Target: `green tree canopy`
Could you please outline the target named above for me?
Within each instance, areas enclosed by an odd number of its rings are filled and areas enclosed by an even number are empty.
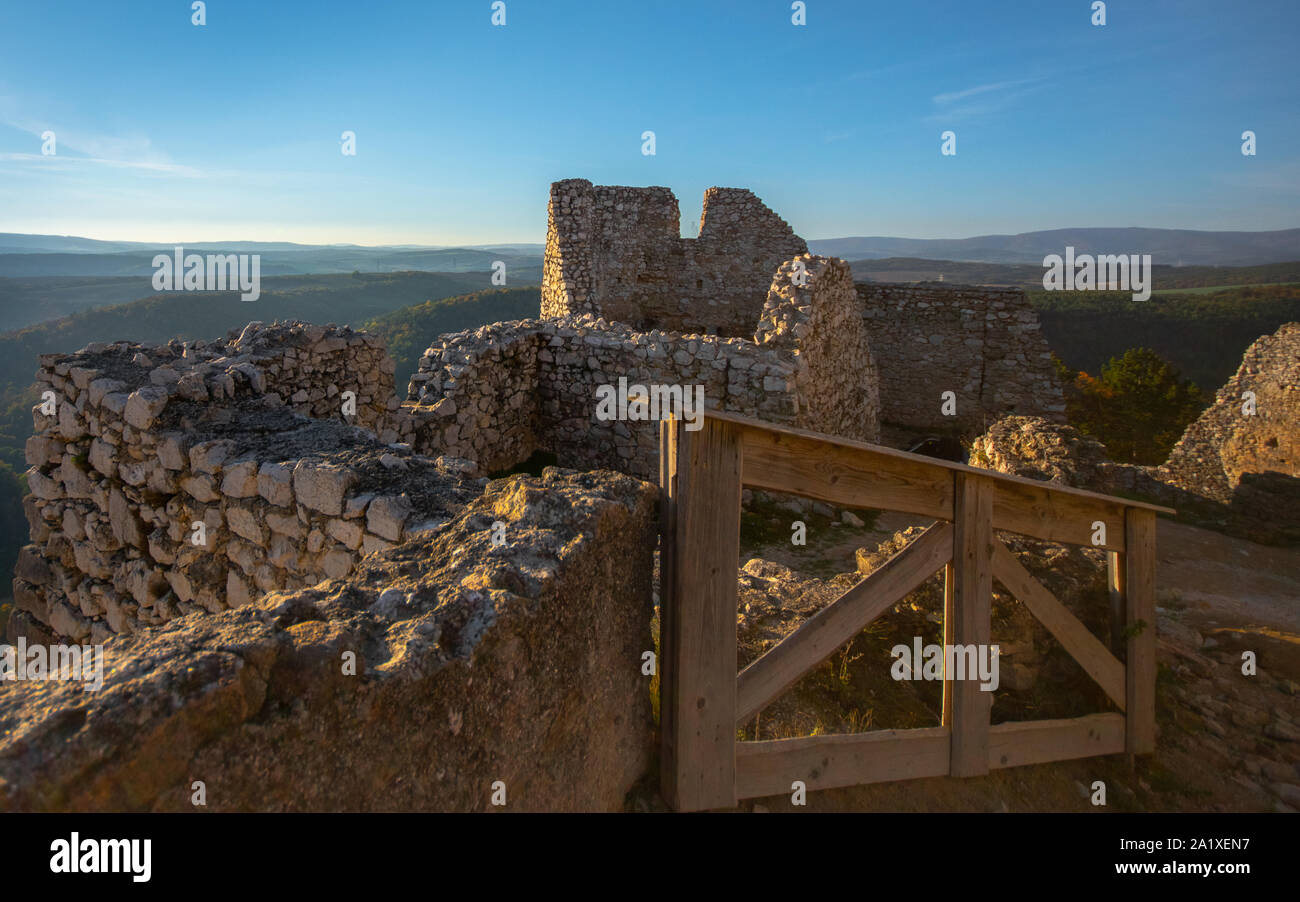
[[[1103,442],[1116,461],[1149,465],[1163,463],[1189,423],[1204,409],[1207,399],[1196,384],[1182,377],[1170,363],[1148,348],[1132,348],[1104,364],[1099,379],[1083,372],[1062,374],[1071,377],[1067,390],[1067,415],[1074,426]]]

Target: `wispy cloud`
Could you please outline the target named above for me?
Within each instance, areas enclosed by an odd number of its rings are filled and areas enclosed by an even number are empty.
[[[938,109],[927,117],[925,121],[950,123],[993,114],[1010,107],[1024,97],[1046,86],[1046,78],[1037,77],[986,83],[955,91],[940,93],[933,96],[932,101]]]
[[[61,152],[55,155],[48,156],[32,153],[0,153],[0,161],[38,165],[49,168],[68,169],[88,165],[151,172],[189,178],[198,178],[207,175],[204,171],[188,166],[158,161],[113,159],[85,156],[71,156]]]
[[[57,154],[50,156],[34,153],[2,153],[0,159],[12,162],[42,162],[48,164],[54,161],[63,168],[81,164],[147,171],[186,177],[198,177],[204,173],[192,167],[174,163],[167,155],[156,148],[148,136],[137,134],[114,135],[89,132],[79,128],[69,128],[32,118],[17,111],[13,96],[3,94],[0,98],[0,124],[31,135],[35,146],[42,142],[44,133],[49,131],[55,134]]]
[[[933,102],[941,106],[951,104],[971,97],[992,92],[1002,91],[1037,81],[1037,79],[1020,79],[990,83],[976,86],[959,91],[937,94],[932,98]]]

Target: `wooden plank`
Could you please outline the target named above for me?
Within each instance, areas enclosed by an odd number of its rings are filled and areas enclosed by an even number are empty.
[[[819,664],[852,639],[863,629],[948,562],[952,557],[953,527],[940,520],[877,569],[819,611],[741,672],[737,680],[736,718],[742,724],[792,685],[806,672]]]
[[[881,456],[921,463],[953,472],[989,477],[999,484],[1016,484],[1049,493],[1095,499],[1120,504],[1125,507],[1150,510],[1157,513],[1176,514],[1174,509],[1136,500],[1122,499],[1083,489],[1007,474],[959,463],[896,450],[879,445],[769,422],[718,409],[706,409],[703,417],[730,423],[760,432],[790,437],[808,438],[840,448],[866,450]]]
[[[994,528],[1056,542],[1117,550],[1124,548],[1125,506],[1127,502],[1102,496],[1082,497],[1048,488],[1047,484],[1025,485],[1013,482],[997,481],[993,510]],[[1105,544],[1093,545],[1094,523],[1099,521],[1105,524]]]
[[[674,714],[675,706],[667,701],[675,698],[676,666],[670,662],[669,653],[675,646],[671,638],[674,632],[671,618],[676,606],[669,601],[673,579],[673,548],[675,532],[676,454],[678,446],[678,432],[682,427],[682,420],[668,419],[660,421],[659,470],[660,499],[659,658],[656,662],[659,680],[660,750],[661,787],[665,798],[671,798],[669,778],[676,779],[676,728]]]
[[[956,616],[955,568],[950,560],[944,570],[944,597],[943,642],[945,649],[955,644]],[[952,725],[953,681],[945,680],[942,687],[941,725],[949,727]]]
[[[954,543],[954,646],[990,645],[993,535],[992,522],[994,484],[988,477],[958,473],[955,477]],[[945,672],[945,682],[952,682],[951,775],[959,777],[984,775],[988,770],[988,739],[991,693],[981,690],[978,679],[968,677],[954,682],[952,674]]]
[[[1093,756],[1123,753],[1125,749],[1125,715],[1114,713],[1103,713],[1074,718],[1024,722],[1007,722],[990,727],[989,748],[989,768],[1004,768]]]
[[[1131,754],[1147,754],[1155,751],[1155,729],[1156,629],[1154,604],[1156,523],[1154,512],[1130,509],[1127,513],[1125,564],[1126,612],[1127,751]]]
[[[792,793],[793,781],[803,781],[809,791],[854,785],[939,776],[949,773],[950,733],[944,726],[920,729],[879,731],[738,743],[736,758],[736,794],[741,799]]]
[[[1026,606],[1122,711],[1126,705],[1124,665],[1048,590],[1038,582],[1002,542],[994,539],[993,577]]]
[[[1109,642],[1112,653],[1118,656],[1122,654],[1125,646],[1124,634],[1125,618],[1125,589],[1124,585],[1125,563],[1123,552],[1109,551],[1107,555],[1107,583],[1110,606],[1110,629]]]
[[[866,445],[846,447],[837,442],[751,427],[743,429],[745,485],[810,497],[839,505],[884,509],[943,519],[952,519],[952,478],[945,462]],[[1121,499],[1074,490],[1048,483],[1007,477],[992,471],[964,468],[996,483],[993,517],[994,527],[1050,541],[1119,550],[1124,548],[1124,512],[1129,503]],[[1106,524],[1106,542],[1094,546],[1095,522]]]
[[[735,429],[726,423],[706,420],[697,432],[681,427],[677,432],[677,463],[671,591],[663,602],[672,606],[670,634],[665,635],[667,666],[673,670],[672,695],[660,701],[673,707],[670,717],[675,753],[670,769],[661,776],[668,803],[678,810],[699,810],[735,806],[735,696],[737,585],[740,513],[740,443]]]
[[[842,506],[886,509],[941,519],[952,519],[952,479],[949,473],[928,458],[882,454],[872,446],[846,448],[820,438],[811,438],[774,431],[748,428],[743,430],[744,458],[743,481],[746,485],[809,497]]]

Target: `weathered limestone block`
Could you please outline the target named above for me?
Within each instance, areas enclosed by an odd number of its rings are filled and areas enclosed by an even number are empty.
[[[128,397],[124,413],[125,421],[137,429],[146,430],[152,427],[154,420],[159,416],[169,400],[169,394],[164,387],[149,385],[133,391]]]
[[[360,547],[364,530],[357,522],[345,520],[330,520],[326,525],[326,531],[333,538],[349,549],[355,551]]]
[[[262,524],[261,519],[255,511],[243,507],[231,505],[227,507],[225,515],[227,524],[231,532],[249,541],[258,546],[265,546],[267,541],[267,532]]]
[[[119,543],[140,548],[146,547],[145,535],[136,511],[120,490],[112,489],[109,493],[109,521],[113,535]]]
[[[259,463],[254,460],[245,460],[230,465],[224,468],[221,486],[221,494],[227,497],[238,498],[250,498],[259,495],[258,481]]]
[[[162,436],[157,448],[158,458],[162,465],[170,470],[178,471],[187,470],[189,463],[188,452],[184,443],[184,437],[173,434],[167,434]]]
[[[261,464],[257,478],[258,491],[262,498],[277,507],[291,507],[293,502],[292,476],[293,472],[292,468],[282,463],[268,463]]]
[[[348,468],[305,460],[298,462],[293,471],[293,487],[296,500],[307,508],[332,516],[340,516],[343,511],[344,498],[356,481],[356,474]]]
[[[387,496],[374,499],[368,507],[366,519],[367,528],[371,533],[395,543],[401,539],[405,524],[413,509],[409,500],[403,496]]]

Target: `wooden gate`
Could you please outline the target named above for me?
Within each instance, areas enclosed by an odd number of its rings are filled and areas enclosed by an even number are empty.
[[[718,411],[707,411],[697,432],[678,419],[661,422],[660,470],[663,504],[661,555],[661,785],[665,798],[677,811],[734,807],[739,799],[788,793],[797,779],[809,790],[933,776],[978,776],[998,768],[1114,753],[1145,754],[1155,750],[1155,516],[1169,509],[772,424]],[[945,573],[944,645],[989,645],[992,580],[997,580],[1029,609],[1124,713],[990,725],[991,692],[945,671],[941,725],[936,727],[748,742],[736,740],[739,726],[941,568]],[[920,537],[737,674],[737,577],[742,486],[791,493],[841,506],[897,511],[937,520]],[[994,534],[998,529],[1056,542],[1106,548],[1114,605],[1124,619],[1125,664],[1037,581]]]

